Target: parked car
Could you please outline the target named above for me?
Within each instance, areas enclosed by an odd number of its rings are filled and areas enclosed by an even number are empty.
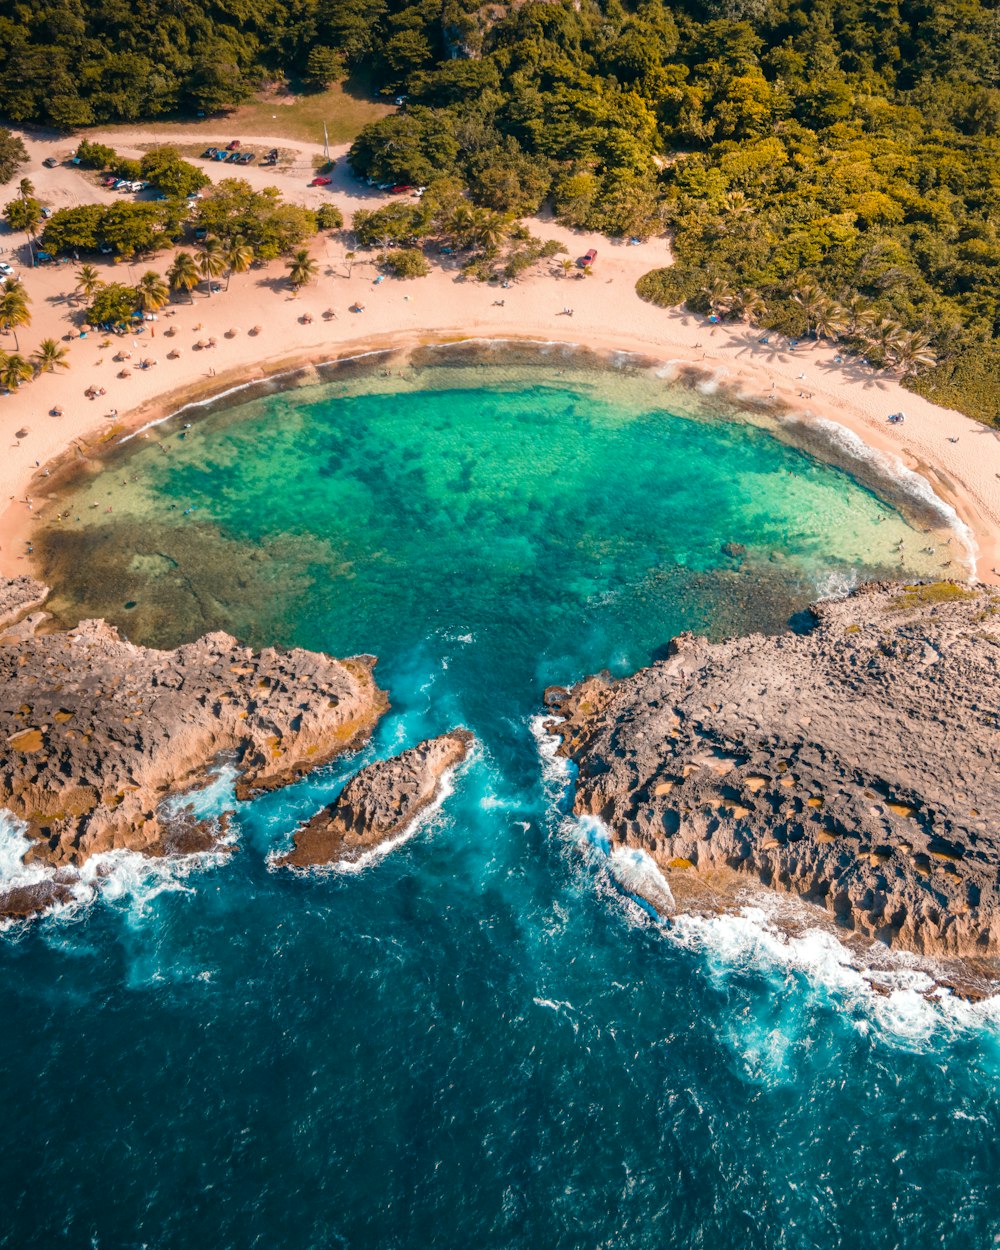
[[[272,148],[268,153],[268,160],[273,161],[277,161],[279,157],[279,150],[276,148]]]
[[[219,162],[226,161],[228,158],[228,153],[224,150],[217,150],[213,159]]]
[[[241,145],[241,140],[235,139],[226,145],[226,150],[231,152],[239,149]]]
[[[218,149],[215,147],[209,147],[202,154],[202,159],[214,159],[218,153]]]
[[[52,209],[44,205],[41,209],[41,214],[43,219],[48,220],[52,215]]]
[[[255,158],[255,153],[251,151],[243,151],[239,158],[239,163],[244,165],[252,163]]]
[[[7,277],[13,276],[15,272],[13,267],[5,262],[0,262],[0,275]]]
[[[48,156],[43,162],[44,167],[49,168],[55,168],[59,163],[59,159],[53,156]]]
[[[587,268],[593,265],[597,256],[597,251],[594,249],[590,249],[584,256],[578,259],[577,263],[580,268]]]
[[[415,190],[414,186],[399,184],[390,188],[390,194],[405,194]]]
[[[40,250],[35,253],[35,258],[36,264],[43,264],[52,263],[55,258],[53,254],[47,252],[47,251]]]
[[[238,151],[231,151],[226,159],[231,163],[239,163],[241,160],[241,155]]]
[[[312,180],[309,185],[313,187],[327,186],[331,184],[332,180],[329,176],[319,175]]]
[[[197,227],[194,231],[194,236],[196,240],[204,240],[207,236],[207,228],[203,227]]]

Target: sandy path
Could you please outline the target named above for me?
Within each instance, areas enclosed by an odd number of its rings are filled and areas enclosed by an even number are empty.
[[[979,546],[978,576],[1000,582],[1000,433],[907,392],[891,378],[860,367],[839,368],[832,348],[803,345],[792,351],[775,335],[765,347],[747,326],[711,327],[698,317],[658,309],[640,301],[633,290],[638,275],[670,259],[663,239],[632,247],[537,221],[531,228],[565,243],[572,258],[596,247],[599,257],[592,277],[568,277],[547,268],[505,290],[460,280],[456,269],[436,268],[428,278],[407,282],[388,279],[376,285],[371,263],[349,265],[342,241],[323,235],[313,249],[321,267],[318,281],[293,299],[280,262],[233,279],[229,291],[174,305],[139,339],[93,335],[68,341],[71,369],[43,377],[0,400],[0,502],[0,572],[25,572],[25,545],[35,519],[44,513],[44,480],[37,471],[77,440],[86,440],[115,423],[106,415],[117,409],[119,425],[132,414],[153,415],[163,407],[163,397],[207,391],[275,371],[283,361],[330,358],[389,342],[402,346],[428,338],[521,337],[643,353],[669,364],[693,363],[749,395],[773,398],[810,416],[835,421],[922,474],[970,527]],[[252,185],[277,185],[288,198],[313,205],[332,200],[347,214],[385,199],[356,183],[341,160],[333,188],[308,188],[303,179],[319,149],[264,137],[239,136],[258,151],[274,145],[300,154],[286,171],[239,169]],[[42,338],[75,334],[72,265],[22,271],[32,302],[33,324],[19,336],[22,351],[31,351]],[[54,205],[115,198],[72,167],[40,168],[44,155],[66,156],[74,144],[63,139],[26,137],[33,161],[28,172],[43,199]],[[149,265],[99,264],[108,279],[134,281],[149,266],[163,273],[171,259],[164,253]],[[131,149],[164,136],[134,132]],[[885,417],[898,409],[907,413],[903,426],[889,426]],[[83,396],[88,386],[104,387],[105,395],[92,402]],[[218,346],[199,352],[192,345],[212,337]],[[134,367],[144,356],[158,362],[145,372]],[[112,359],[122,349],[132,354],[126,363]],[[254,324],[263,327],[257,338],[245,333]],[[363,314],[347,311],[355,302],[365,305]],[[10,338],[0,338],[0,348],[13,349]],[[131,150],[117,133],[119,151]]]

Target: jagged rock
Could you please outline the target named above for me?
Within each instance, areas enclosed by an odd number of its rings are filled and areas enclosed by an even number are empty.
[[[686,634],[672,642],[667,659],[622,681],[594,676],[569,691],[548,691],[547,701],[565,720],[553,726],[579,770],[574,810],[602,817],[616,841],[647,850],[667,873],[733,869],[823,905],[846,929],[926,954],[1000,955],[1000,594],[988,587],[941,583],[928,586],[875,585],[814,608],[815,627],[805,635],[750,636],[714,645]]]
[[[48,597],[50,588],[26,575],[11,579],[0,578],[0,631],[4,630],[30,611],[41,606]]]
[[[389,704],[373,679],[374,658],[365,656],[342,661],[303,650],[254,652],[224,633],[214,633],[169,652],[129,644],[104,621],[84,621],[77,629],[0,645],[0,805],[25,822],[32,844],[25,861],[74,868],[96,853],[124,848],[154,855],[208,849],[225,827],[204,825],[174,803],[165,811],[164,800],[198,785],[219,756],[232,757],[239,771],[238,796],[283,786],[365,740]],[[25,899],[10,900],[12,911],[23,909]],[[7,908],[0,894],[0,916]]]
[[[280,866],[306,867],[343,860],[352,860],[402,832],[437,797],[444,774],[464,760],[474,739],[472,734],[463,729],[458,729],[426,741],[387,760],[378,761],[359,771],[347,784],[336,801],[324,809],[295,833],[293,849],[275,862]]]

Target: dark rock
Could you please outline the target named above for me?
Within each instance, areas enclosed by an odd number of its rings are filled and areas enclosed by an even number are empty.
[[[358,772],[347,784],[336,801],[324,809],[295,833],[293,849],[275,862],[281,866],[305,867],[345,860],[352,860],[404,831],[438,796],[443,775],[465,759],[474,738],[467,730],[458,729],[439,737],[428,740],[387,760],[375,762]]]
[[[941,583],[929,586],[867,586],[845,600],[816,604],[811,631],[774,637],[752,636],[715,644],[687,635],[674,640],[669,658],[620,682],[603,675],[546,698],[565,720],[553,726],[562,737],[562,751],[579,766],[574,810],[602,817],[617,842],[647,849],[667,872],[733,870],[820,904],[847,930],[923,953],[996,956],[1000,946],[1000,594],[988,587]]]

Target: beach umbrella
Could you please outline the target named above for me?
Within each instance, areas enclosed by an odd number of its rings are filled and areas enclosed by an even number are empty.
[[[172,349],[167,355],[168,359],[178,359],[181,353],[176,349]]]
[[[238,328],[230,328],[226,333],[226,338],[233,338],[238,335],[239,331]]]
[[[117,377],[120,378],[127,378],[131,376],[131,371],[127,369],[123,369],[118,372]]]
[[[261,326],[255,326],[250,329],[249,334],[252,336],[258,336],[261,332]]]
[[[208,340],[208,346],[214,348],[217,344],[217,340],[213,337]]]

